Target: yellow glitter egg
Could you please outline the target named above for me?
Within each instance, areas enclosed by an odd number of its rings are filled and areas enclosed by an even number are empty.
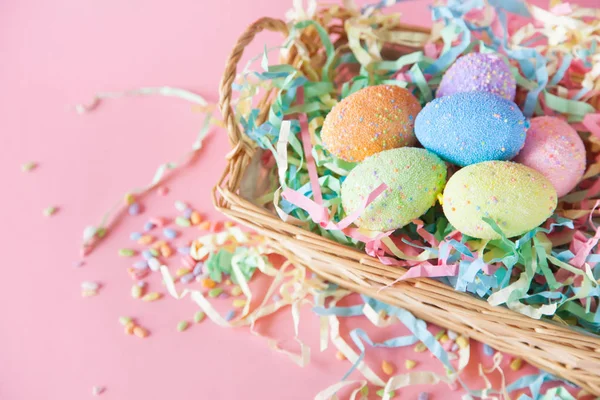
[[[489,161],[467,166],[455,173],[447,182],[443,195],[443,208],[445,216],[458,231],[472,237],[484,239],[497,239],[501,236],[483,219],[487,217],[494,221],[507,237],[514,237],[525,233],[542,224],[553,212],[557,204],[557,194],[551,182],[539,172],[521,164],[505,161]]]
[[[364,88],[345,98],[333,108],[327,116],[322,127],[321,136],[324,145],[332,154],[346,161],[355,162],[361,161],[367,157],[382,151],[416,144],[416,139],[413,131],[415,118],[421,110],[421,106],[416,98],[406,89],[391,85],[378,85]]]

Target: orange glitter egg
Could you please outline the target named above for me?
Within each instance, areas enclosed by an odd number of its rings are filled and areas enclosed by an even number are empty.
[[[364,88],[348,96],[335,106],[327,116],[322,127],[321,136],[323,142],[328,151],[341,159],[352,162],[361,161],[367,157],[385,150],[414,145],[416,140],[413,129],[416,116],[421,111],[421,107],[417,99],[406,89],[391,85],[378,85]]]

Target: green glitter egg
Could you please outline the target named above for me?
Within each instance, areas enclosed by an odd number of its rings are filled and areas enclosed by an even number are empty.
[[[553,212],[557,204],[557,194],[551,182],[540,173],[522,164],[504,161],[489,161],[468,166],[455,173],[449,180],[444,190],[443,199],[443,211],[450,223],[461,232],[472,237],[484,239],[496,239],[501,238],[483,218],[487,217],[494,221],[507,237],[512,237],[526,233],[543,223]]]
[[[406,147],[384,151],[373,155],[364,160],[351,171],[343,183],[341,191],[342,202],[345,212],[349,214],[361,207],[366,197],[383,182],[389,187],[373,201],[361,214],[355,223],[359,227],[371,230],[382,231],[394,230],[402,227],[423,214],[435,204],[437,196],[442,190],[446,181],[446,165],[440,158],[425,149]]]

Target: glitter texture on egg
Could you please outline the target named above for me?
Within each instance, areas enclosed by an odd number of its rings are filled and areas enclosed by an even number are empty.
[[[524,145],[528,122],[516,104],[501,97],[485,92],[464,92],[438,98],[427,104],[416,118],[415,127],[416,137],[423,146],[445,160],[460,166],[464,166],[491,160],[511,160]]]
[[[372,191],[383,182],[389,187],[366,208],[359,218],[355,221],[356,225],[364,229],[385,231],[399,228],[407,224],[412,220],[419,217],[435,204],[438,195],[443,189],[446,179],[446,164],[434,154],[424,149],[405,147],[397,149],[389,150],[370,156],[352,170],[342,185],[341,194],[344,209],[348,215],[358,208]]]
[[[488,53],[469,53],[456,61],[445,73],[435,96],[440,97],[462,92],[481,91],[491,93],[502,97],[510,101],[514,100],[516,91],[516,82],[510,71],[509,67],[499,55]]]
[[[524,165],[508,161],[489,161],[462,168],[449,179],[443,193],[443,211],[449,222],[462,233],[479,239],[497,239],[501,236],[494,231],[490,225],[482,219],[485,217],[492,219],[508,238],[523,234],[540,225],[551,216],[557,204],[557,195],[552,183],[540,173]]]
[[[329,152],[346,161],[355,162],[361,161],[367,157],[382,151],[416,144],[413,127],[417,114],[421,111],[421,107],[417,99],[406,89],[391,85],[378,85],[364,88],[345,98],[332,109],[325,119],[321,132],[322,141]]]
[[[566,195],[574,188],[581,179],[585,171],[586,161],[586,152],[584,144],[576,131],[566,122],[558,118],[549,116],[542,116],[531,119],[524,147],[513,160],[528,166],[543,174],[554,186],[559,197]]]

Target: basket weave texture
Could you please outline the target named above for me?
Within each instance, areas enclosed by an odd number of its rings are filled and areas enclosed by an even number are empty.
[[[485,301],[461,292],[432,279],[424,278],[393,283],[407,271],[403,268],[383,265],[379,260],[357,250],[344,246],[281,220],[276,213],[256,205],[238,194],[245,172],[257,149],[253,142],[243,133],[235,117],[232,105],[232,88],[243,51],[259,32],[266,30],[288,35],[288,27],[284,21],[270,18],[261,18],[249,26],[238,39],[227,61],[220,88],[220,105],[232,149],[227,155],[227,165],[213,193],[214,204],[219,211],[268,237],[294,263],[303,265],[328,280],[348,289],[373,297],[389,304],[407,309],[419,318],[485,343],[497,350],[522,357],[531,364],[574,383],[591,393],[600,396],[600,339],[542,320],[536,320],[502,307],[492,307]],[[318,40],[317,31],[307,30],[300,38],[309,52]],[[417,38],[427,36],[427,29],[399,24],[395,29],[409,33],[418,33]],[[340,38],[334,42],[336,46],[344,45],[343,23],[338,26],[329,26],[327,30]],[[269,93],[259,102],[260,120],[265,120],[270,103]],[[298,67],[298,54],[293,46],[284,62]],[[419,48],[425,43],[414,42],[410,47]]]

